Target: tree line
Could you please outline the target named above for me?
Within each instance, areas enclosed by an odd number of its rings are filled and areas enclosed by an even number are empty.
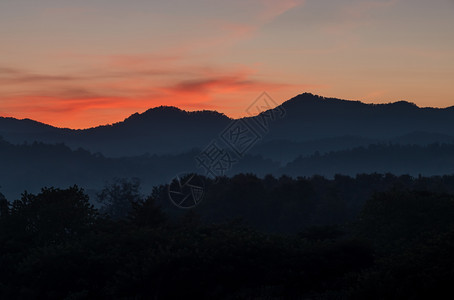
[[[76,186],[64,189],[44,188],[38,194],[23,193],[19,200],[9,201],[0,195],[0,298],[5,299],[45,298],[50,299],[84,299],[88,298],[111,299],[171,299],[183,297],[206,299],[275,299],[424,299],[437,297],[441,293],[452,296],[451,284],[454,279],[454,202],[452,177],[417,178],[379,174],[363,175],[354,178],[339,176],[332,180],[319,177],[293,179],[288,177],[259,179],[253,175],[241,174],[231,178],[222,178],[213,183],[206,179],[207,198],[195,209],[177,213],[163,206],[165,186],[157,187],[151,195],[141,195],[138,180],[117,180],[107,185],[97,196],[103,205],[95,209],[84,190]],[[357,201],[356,197],[367,197],[352,216],[343,216],[345,204]],[[206,212],[215,215],[225,210],[227,217],[234,210],[248,212],[239,219],[208,218]],[[277,229],[263,226],[278,215],[292,226]],[[208,208],[215,199],[221,208],[217,212]],[[322,220],[324,210],[329,217]]]

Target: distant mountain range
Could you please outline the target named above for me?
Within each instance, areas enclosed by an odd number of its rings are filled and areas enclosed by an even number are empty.
[[[0,117],[0,191],[9,197],[16,197],[26,189],[34,193],[44,186],[66,186],[76,184],[86,187],[92,195],[107,181],[117,177],[139,177],[148,193],[155,184],[166,183],[178,173],[198,170],[195,158],[212,140],[221,141],[226,131],[241,123],[259,136],[240,160],[225,175],[250,172],[262,176],[266,174],[300,176],[347,174],[370,173],[374,172],[417,175],[441,175],[454,173],[454,108],[420,108],[408,102],[399,102],[379,105],[321,97],[306,93],[289,100],[273,110],[265,111],[256,116],[234,120],[220,113],[211,111],[187,112],[174,107],[160,107],[151,109],[141,114],[136,113],[119,123],[82,130],[61,129],[30,120],[21,120]],[[280,117],[272,118],[276,111]]]
[[[434,108],[419,108],[414,104],[402,101],[388,104],[366,104],[361,102],[322,97],[307,93],[303,93],[285,102],[275,109],[286,113],[283,117],[271,121],[267,117],[271,111],[266,111],[256,116],[240,119],[251,124],[258,124],[256,128],[260,135],[259,143],[250,151],[275,159],[280,158],[285,161],[292,160],[300,154],[308,154],[318,151],[323,152],[367,145],[373,142],[390,141],[407,144],[425,144],[433,142],[454,141],[454,107],[442,109]],[[74,149],[81,147],[95,153],[99,152],[110,157],[132,156],[146,154],[175,154],[184,153],[195,148],[203,148],[212,140],[216,138],[234,121],[223,114],[213,111],[187,112],[174,107],[164,107],[160,106],[140,114],[136,113],[119,123],[81,130],[61,129],[30,120],[19,120],[12,118],[0,118],[0,134],[5,140],[15,144],[36,141],[48,143],[63,143]],[[265,121],[270,121],[265,131],[260,126]]]

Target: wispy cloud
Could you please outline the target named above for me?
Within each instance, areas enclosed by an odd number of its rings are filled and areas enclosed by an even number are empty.
[[[0,68],[0,84],[14,84],[37,83],[49,82],[62,81],[69,81],[79,79],[76,77],[69,76],[63,75],[51,75],[39,74],[25,71],[18,69],[11,68],[7,68],[3,67],[4,68]]]
[[[268,22],[272,20],[290,10],[296,7],[303,5],[305,2],[305,0],[283,0],[279,1],[271,0],[252,0],[263,7],[258,15],[262,22]]]
[[[241,66],[226,68],[217,67],[193,68],[183,68],[174,72],[170,70],[153,70],[145,63],[134,66],[113,63],[111,69],[104,70],[96,69],[79,71],[75,74],[63,75],[46,75],[4,67],[0,69],[0,82],[7,83],[9,89],[14,85],[24,84],[24,89],[16,89],[12,92],[0,86],[0,114],[4,116],[28,117],[60,126],[79,127],[88,127],[121,120],[130,114],[164,104],[177,106],[186,109],[220,109],[219,104],[215,104],[219,99],[230,96],[241,102],[241,95],[257,94],[265,90],[270,91],[282,89],[291,86],[287,83],[273,82],[261,80],[255,77],[257,71],[248,67]],[[104,117],[92,118],[92,112],[103,110]]]

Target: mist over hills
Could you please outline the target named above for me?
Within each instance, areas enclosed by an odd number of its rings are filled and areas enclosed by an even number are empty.
[[[92,197],[108,182],[116,178],[140,178],[144,192],[149,193],[155,185],[168,183],[176,175],[182,172],[194,171],[206,176],[204,170],[197,167],[195,158],[202,150],[196,149],[182,154],[172,155],[146,155],[118,158],[110,158],[81,149],[73,150],[62,144],[51,145],[42,143],[16,145],[0,140],[0,191],[10,199],[17,198],[23,191],[36,192],[45,186],[67,187],[76,184],[85,188]],[[285,175],[294,177],[320,175],[331,178],[338,174],[353,176],[358,174],[383,173],[391,173],[397,175],[428,176],[452,174],[454,169],[454,143],[447,144],[413,145],[387,144],[383,143],[357,147],[347,150],[332,151],[324,154],[316,153],[309,155],[301,155],[288,163],[284,163],[266,158],[261,155],[248,154],[224,173],[228,177],[240,173],[253,173],[262,178],[269,174],[278,177]]]
[[[117,158],[106,157],[99,153],[92,153],[83,149],[72,150],[64,144],[47,144],[35,142],[30,144],[15,145],[0,139],[0,192],[11,199],[17,198],[23,191],[36,192],[45,186],[67,187],[76,184],[88,190],[92,196],[109,181],[118,178],[137,178],[141,180],[144,192],[150,193],[154,185],[168,183],[176,175],[182,172],[196,171],[196,165],[195,156],[201,152],[197,149],[181,154],[171,155],[146,155]],[[279,164],[256,155],[246,155],[241,163],[235,164],[228,174],[253,172],[260,176],[273,173],[279,168]]]
[[[270,122],[267,129],[241,160],[224,173],[229,176],[239,173],[253,173],[263,177],[267,174],[297,176],[323,175],[329,177],[339,174],[352,175],[375,172],[429,176],[451,174],[454,166],[454,109],[420,108],[408,102],[399,102],[379,105],[321,97],[306,93],[289,100],[277,108],[285,113],[284,117],[268,120],[269,110],[254,117],[239,119],[255,126],[266,119]],[[0,118],[0,166],[0,191],[10,197],[16,197],[26,189],[35,192],[44,186],[65,186],[77,184],[93,191],[99,190],[107,181],[117,177],[129,178],[136,177],[142,180],[144,189],[149,192],[154,185],[167,182],[180,172],[195,171],[203,173],[197,166],[195,158],[212,140],[217,138],[231,124],[238,121],[214,111],[187,112],[174,107],[157,107],[140,114],[136,113],[118,123],[83,130],[61,129],[30,120],[19,120],[12,118]]]

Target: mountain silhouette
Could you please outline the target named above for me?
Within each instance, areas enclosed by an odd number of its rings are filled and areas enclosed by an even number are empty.
[[[420,108],[412,103],[402,101],[386,104],[367,104],[357,101],[350,101],[331,98],[326,98],[306,93],[291,99],[282,104],[282,108],[287,112],[285,118],[276,121],[270,129],[267,139],[284,139],[298,141],[345,136],[359,136],[372,139],[387,139],[416,132],[426,132],[449,135],[454,132],[454,107],[442,109],[434,108]]]
[[[223,114],[212,111],[203,111],[189,112],[173,107],[163,106],[151,109],[141,114],[135,113],[121,122],[82,130],[64,129],[54,127],[30,120],[19,120],[11,118],[0,118],[0,134],[5,140],[14,143],[32,142],[36,141],[48,143],[63,143],[74,149],[82,148],[95,152],[99,152],[109,156],[126,156],[139,155],[147,153],[158,154],[173,154],[182,153],[205,144],[229,123],[230,119]]]
[[[430,142],[444,142],[450,139],[454,131],[454,107],[444,108],[421,108],[412,103],[402,101],[386,104],[366,104],[361,102],[322,97],[305,92],[285,102],[276,109],[285,111],[285,116],[269,122],[266,132],[261,132],[261,139],[256,146],[271,157],[280,149],[269,145],[283,142],[289,145],[285,159],[289,160],[304,152],[304,147],[309,146],[310,152],[347,149],[380,141],[398,141],[402,136],[402,143],[426,144]],[[145,154],[173,154],[184,153],[195,148],[202,149],[212,140],[218,137],[221,132],[235,120],[215,111],[204,111],[188,112],[174,107],[162,106],[131,115],[123,121],[114,124],[79,130],[57,128],[31,120],[19,120],[12,118],[0,118],[0,134],[6,141],[16,144],[26,142],[64,143],[73,149],[83,148],[95,153],[99,152],[110,157],[134,156]],[[270,111],[266,111],[256,116],[240,119],[254,125],[262,122]],[[261,154],[256,150],[252,149],[254,153]]]

